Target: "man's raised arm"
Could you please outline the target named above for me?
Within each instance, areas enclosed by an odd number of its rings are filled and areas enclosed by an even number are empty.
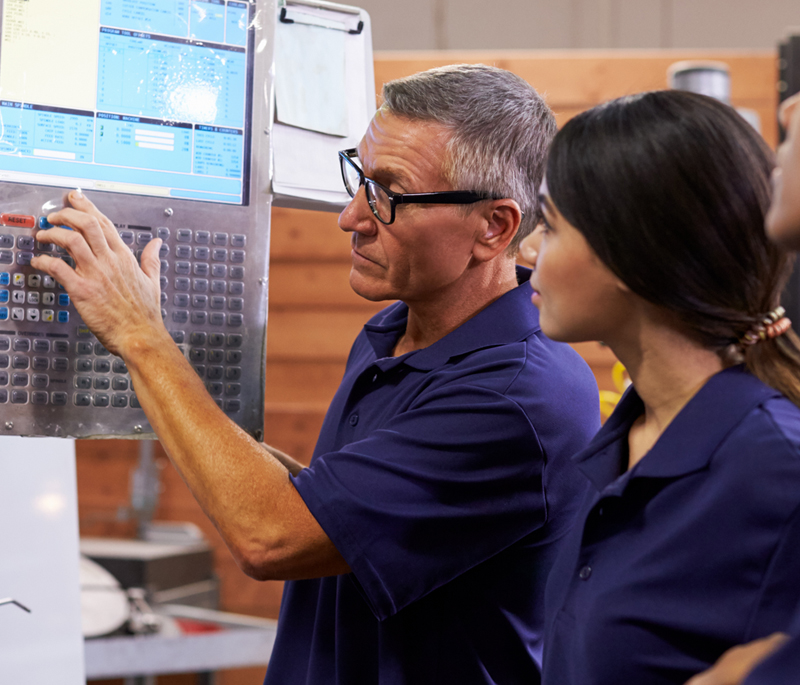
[[[68,195],[71,206],[49,215],[47,220],[58,227],[37,233],[37,240],[65,247],[75,261],[74,269],[61,260],[45,255],[35,257],[31,264],[64,285],[83,320],[108,350],[125,360],[139,400],[156,434],[187,485],[221,534],[243,571],[257,579],[299,579],[347,573],[350,569],[290,482],[290,474],[300,466],[287,455],[276,456],[251,438],[219,409],[195,372],[171,338],[161,319],[159,239],[151,240],[141,255],[141,269],[111,222],[78,190]]]

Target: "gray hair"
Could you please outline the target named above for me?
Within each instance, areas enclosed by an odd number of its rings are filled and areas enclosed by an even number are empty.
[[[512,198],[519,204],[525,216],[509,248],[510,254],[515,254],[521,240],[533,230],[540,219],[538,189],[543,177],[547,150],[557,129],[553,114],[539,94],[523,79],[505,70],[485,65],[460,64],[436,68],[386,83],[383,87],[384,107],[394,114],[414,120],[435,121],[452,130],[442,170],[444,177],[455,189],[485,192],[493,196]]]

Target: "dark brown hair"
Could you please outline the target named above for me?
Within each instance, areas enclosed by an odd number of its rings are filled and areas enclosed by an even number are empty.
[[[764,221],[771,197],[769,177],[774,164],[773,154],[760,136],[732,108],[709,97],[682,91],[658,91],[617,99],[576,116],[557,134],[549,154],[546,173],[549,195],[562,215],[580,231],[605,265],[635,293],[654,304],[674,312],[690,334],[730,362],[744,361],[750,371],[800,406],[800,348],[794,332],[744,348],[738,341],[779,304],[781,293],[790,273],[793,256],[766,239]]]

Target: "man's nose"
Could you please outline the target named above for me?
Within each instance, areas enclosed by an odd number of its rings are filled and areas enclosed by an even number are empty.
[[[361,185],[356,194],[340,214],[338,221],[340,229],[346,232],[355,232],[365,234],[371,234],[376,232],[377,228],[377,221],[371,210],[367,199],[365,186]]]

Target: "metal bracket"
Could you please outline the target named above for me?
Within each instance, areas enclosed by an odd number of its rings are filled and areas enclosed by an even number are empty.
[[[24,605],[17,601],[11,598],[4,598],[0,600],[0,606],[11,604],[15,605],[21,609],[28,613],[32,613],[30,609]]]
[[[296,23],[314,25],[320,25],[313,21],[303,21],[292,19],[287,16],[287,7],[282,7],[280,12],[279,19],[281,23],[289,24]],[[362,33],[364,26],[364,21],[359,20],[355,29],[342,28],[333,30],[341,30],[351,35],[358,35]],[[334,28],[329,26],[327,28]],[[306,16],[312,16],[306,14]]]

